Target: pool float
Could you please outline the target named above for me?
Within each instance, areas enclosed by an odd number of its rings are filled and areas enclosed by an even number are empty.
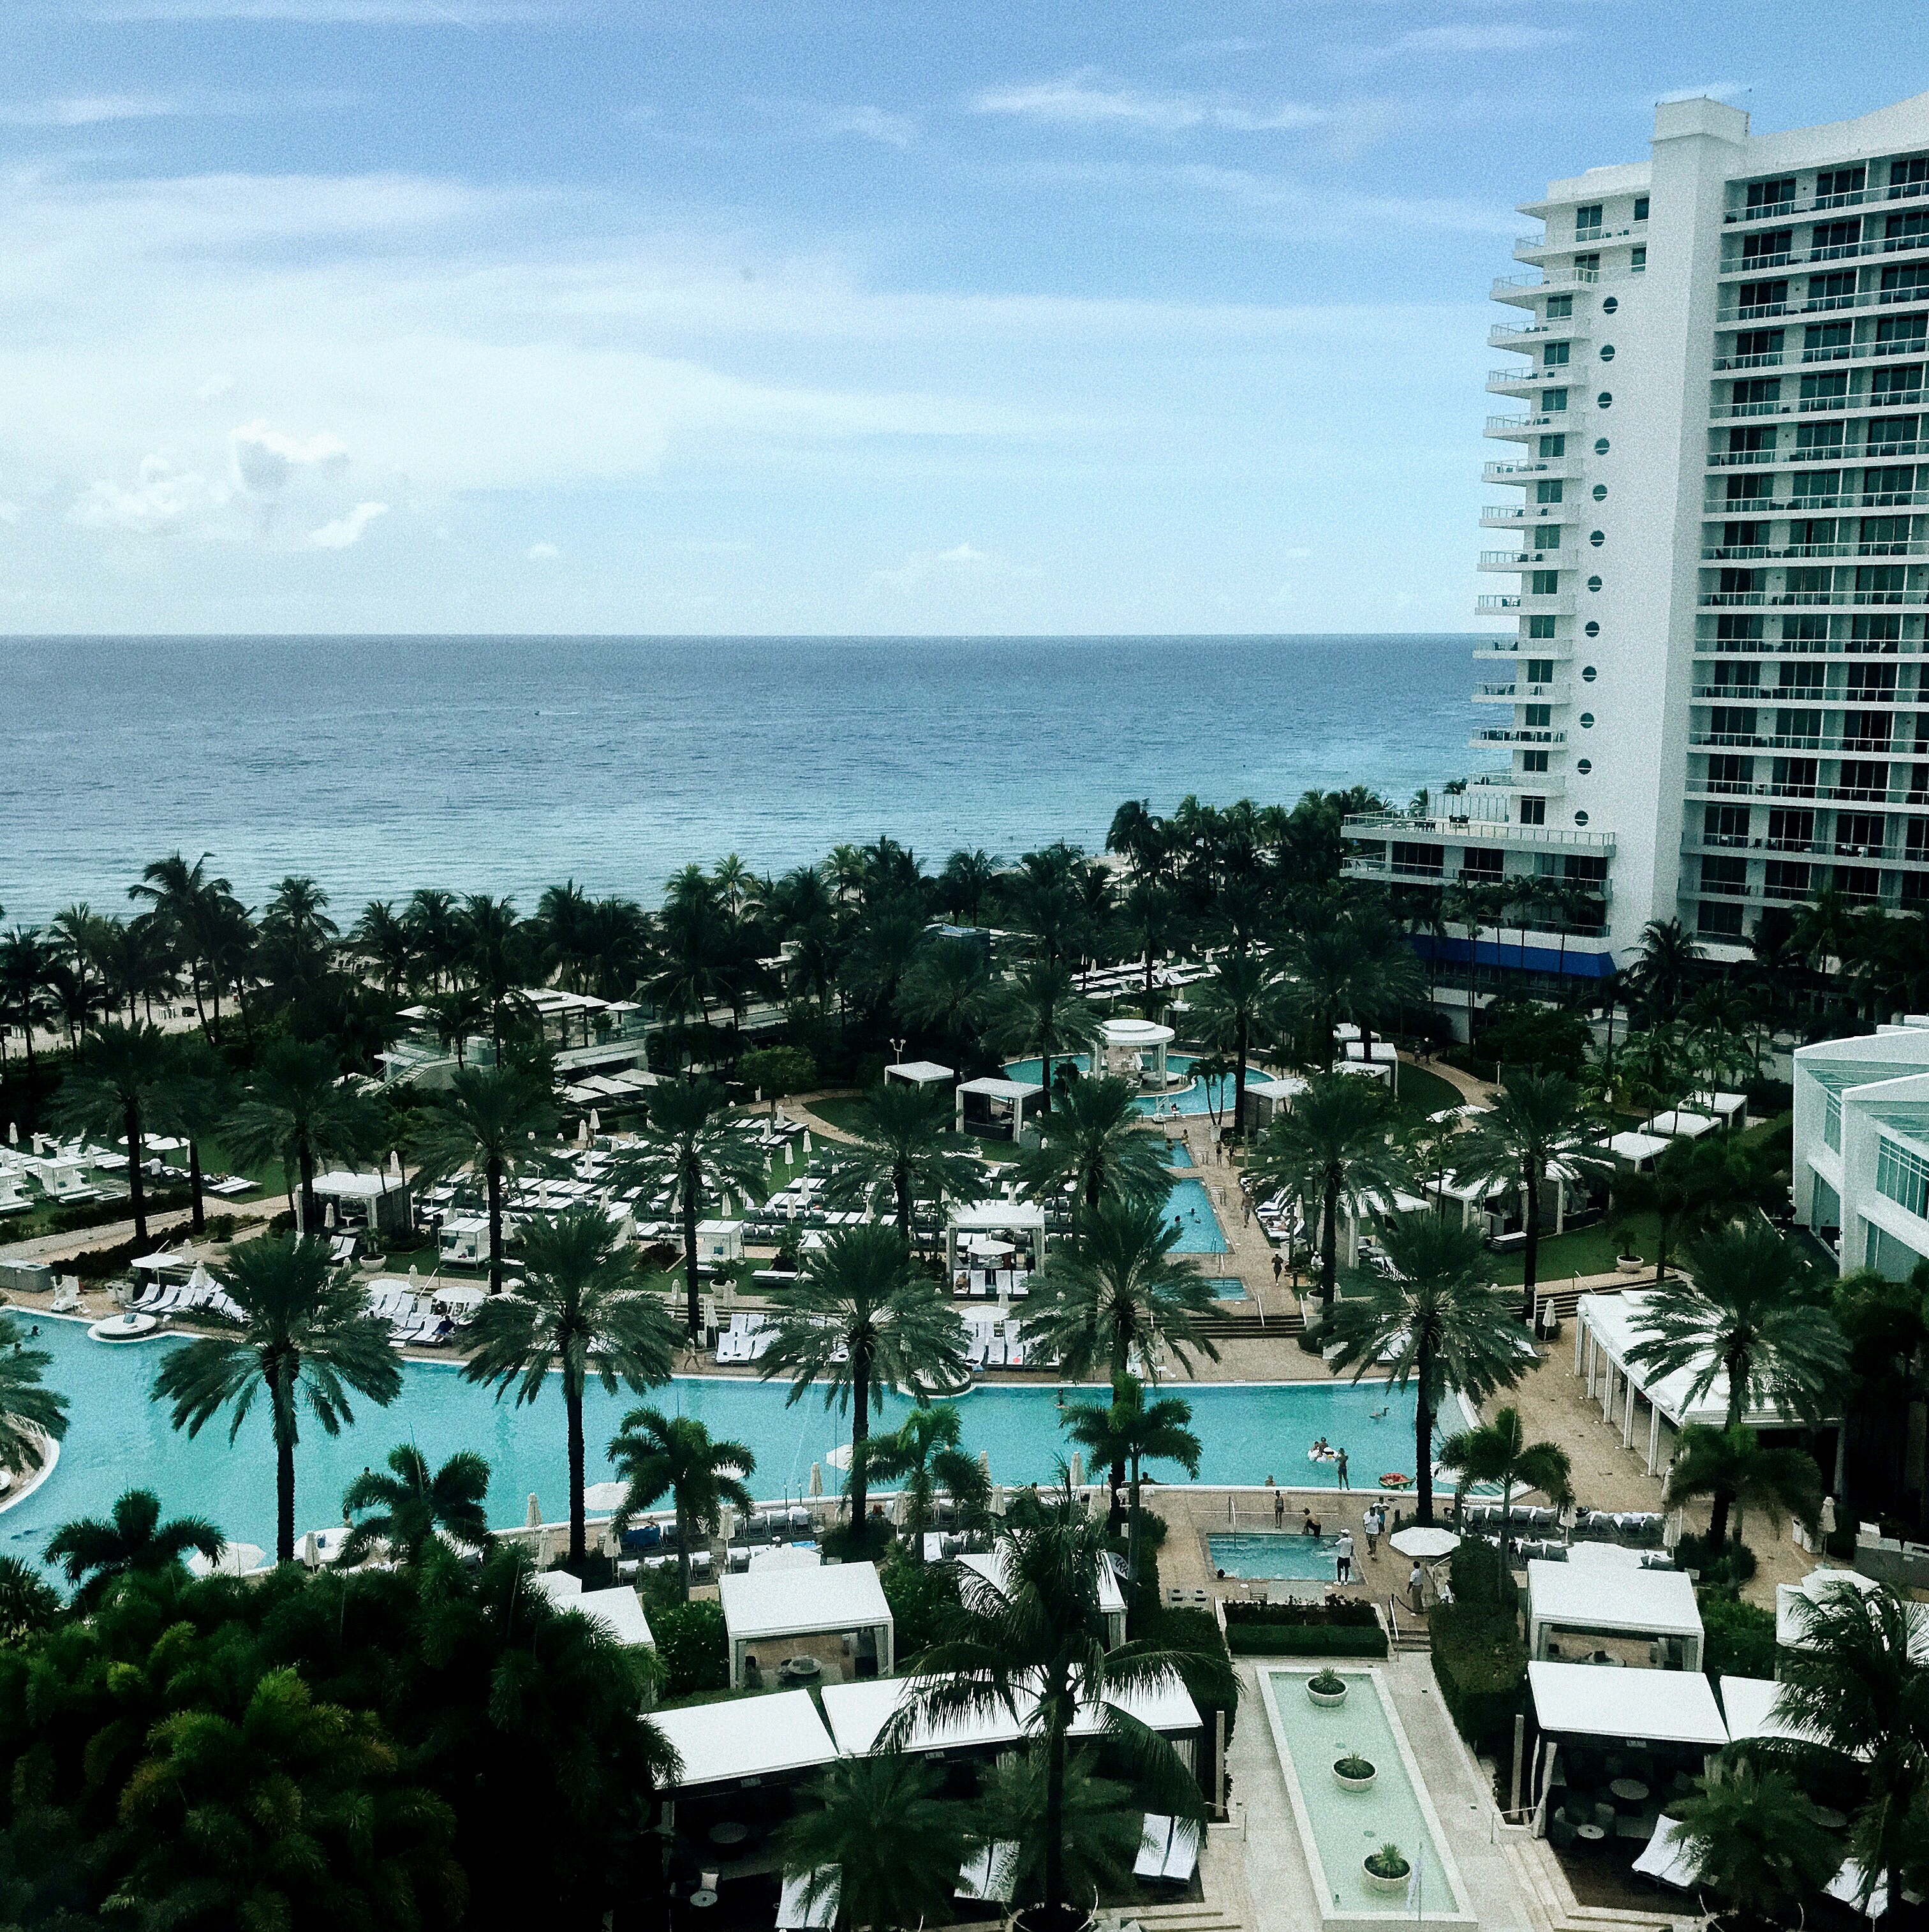
[[[1407,1474],[1400,1472],[1387,1472],[1382,1474],[1379,1480],[1381,1487],[1390,1490],[1403,1490],[1410,1486],[1413,1479]]]
[[[1307,1453],[1308,1462],[1314,1463],[1330,1463],[1337,1462],[1339,1452],[1336,1450],[1328,1449],[1322,1450],[1316,1448],[1310,1448]]]

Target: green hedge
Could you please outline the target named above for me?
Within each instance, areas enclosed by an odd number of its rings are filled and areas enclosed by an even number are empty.
[[[1508,1748],[1514,1714],[1522,1708],[1528,1656],[1513,1616],[1490,1605],[1457,1602],[1436,1605],[1429,1615],[1434,1672],[1450,1713],[1463,1738],[1477,1753],[1496,1754]]]
[[[1227,1626],[1282,1625],[1378,1629],[1378,1619],[1371,1604],[1362,1598],[1343,1598],[1331,1601],[1263,1603],[1240,1600],[1228,1601],[1224,1607]]]
[[[1775,1675],[1775,1618],[1772,1610],[1706,1589],[1696,1594],[1704,1626],[1703,1671],[1711,1678],[1727,1675],[1769,1678]]]
[[[663,1675],[662,1695],[666,1700],[725,1688],[729,1682],[727,1642],[721,1604],[713,1598],[681,1604],[651,1615],[651,1631]]]
[[[1251,1623],[1236,1626],[1229,1623],[1226,1641],[1234,1655],[1329,1657],[1383,1658],[1388,1654],[1385,1634],[1376,1624],[1370,1628],[1336,1625]]]

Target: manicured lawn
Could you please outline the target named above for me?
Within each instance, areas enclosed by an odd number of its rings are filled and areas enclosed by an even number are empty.
[[[1414,1120],[1423,1120],[1430,1114],[1463,1103],[1463,1097],[1459,1089],[1442,1077],[1425,1069],[1402,1062],[1398,1070],[1397,1109],[1402,1116]]]
[[[812,1102],[810,1112],[831,1124],[849,1132],[855,1132],[864,1105],[863,1096],[852,1094]],[[975,1142],[982,1158],[994,1162],[1008,1162],[1014,1158],[1014,1149],[1008,1138],[966,1136]]]
[[[1577,1274],[1584,1276],[1612,1272],[1624,1238],[1632,1236],[1632,1249],[1652,1263],[1658,1252],[1658,1222],[1652,1214],[1614,1217],[1559,1236],[1543,1238],[1539,1245],[1537,1273],[1540,1284],[1550,1288],[1562,1285]],[[1517,1251],[1496,1258],[1494,1280],[1502,1286],[1518,1286],[1523,1279],[1524,1260]]]

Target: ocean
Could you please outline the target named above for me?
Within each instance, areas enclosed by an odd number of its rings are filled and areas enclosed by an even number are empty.
[[[891,835],[935,867],[960,844],[1009,857],[1059,837],[1098,849],[1116,804],[1136,796],[1167,812],[1183,796],[1289,802],[1306,789],[1367,782],[1393,800],[1489,762],[1470,750],[1469,638],[1379,635],[1086,639],[445,638],[13,638],[0,646],[0,899],[6,922],[39,922],[74,900],[117,910],[144,862],[175,849],[210,860],[250,906],[291,872],[317,878],[347,922],[370,898],[399,898],[418,885],[510,893],[528,910],[544,886],[564,880],[654,903],[675,869],[735,851],[759,873],[817,860],[834,844]]]

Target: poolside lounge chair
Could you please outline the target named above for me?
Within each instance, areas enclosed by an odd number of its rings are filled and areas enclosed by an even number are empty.
[[[1184,1884],[1190,1882],[1197,1866],[1200,1846],[1200,1829],[1197,1824],[1161,1814],[1144,1814],[1140,1848],[1134,1867],[1135,1876],[1144,1880]]]

